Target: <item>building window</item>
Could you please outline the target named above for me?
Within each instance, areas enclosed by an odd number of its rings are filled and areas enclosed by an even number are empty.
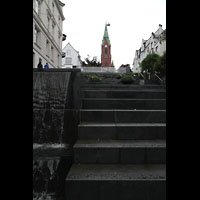
[[[67,49],[67,52],[66,52],[68,56],[71,56],[71,50],[69,49]]]
[[[37,40],[36,37],[37,39],[37,34],[38,34],[36,29],[34,29],[33,41],[35,44]]]
[[[67,57],[65,61],[66,61],[66,64],[72,64],[72,58],[71,57]]]
[[[51,60],[54,61],[54,49],[52,45],[51,48]]]
[[[57,57],[58,67],[59,69],[60,61],[60,55],[58,53]]]
[[[156,48],[156,52],[158,52],[158,45]]]
[[[39,0],[33,0],[33,8],[37,14],[39,14],[40,8],[40,4]]]
[[[60,17],[58,17],[58,23],[60,27]]]
[[[62,43],[61,38],[62,33],[61,35],[60,31],[58,31],[58,43],[61,47],[62,45],[61,41]]]
[[[33,69],[35,66],[35,53],[33,51]]]
[[[108,52],[108,47],[109,46],[105,45],[105,53],[107,56]]]
[[[40,45],[40,32],[38,28],[36,27],[35,26],[34,34],[34,38],[33,39],[34,43],[37,43],[35,44]]]
[[[48,22],[47,28],[48,26],[48,32],[50,29],[50,18],[51,17],[47,16],[47,22],[48,20],[47,24]]]
[[[54,29],[55,25],[53,23],[52,25],[52,36],[54,36]]]
[[[49,46],[49,41],[47,39],[46,44],[46,54],[49,58],[49,50],[50,44]]]
[[[52,3],[52,11],[54,15],[54,3]]]

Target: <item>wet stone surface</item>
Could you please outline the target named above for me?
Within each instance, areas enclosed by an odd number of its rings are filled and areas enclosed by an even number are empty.
[[[64,184],[65,178],[70,168],[72,163],[72,159],[68,157],[51,157],[53,158],[43,157],[45,158],[40,158],[33,160],[33,200],[42,200],[46,199],[55,200],[62,200],[64,196]]]

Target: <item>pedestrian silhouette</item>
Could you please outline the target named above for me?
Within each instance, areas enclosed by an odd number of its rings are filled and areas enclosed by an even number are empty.
[[[42,59],[40,58],[39,57],[39,62],[37,66],[38,70],[41,71],[42,71],[43,67],[42,63]]]

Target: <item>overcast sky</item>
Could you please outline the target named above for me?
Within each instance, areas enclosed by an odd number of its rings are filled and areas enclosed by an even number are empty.
[[[101,56],[101,45],[103,37],[105,25],[106,21],[110,23],[108,30],[111,46],[111,51],[112,59],[116,68],[117,68],[122,64],[130,64],[132,69],[133,60],[135,55],[135,51],[140,48],[142,39],[149,39],[151,33],[156,31],[158,29],[158,25],[161,24],[164,30],[166,27],[166,0],[60,0],[65,4],[63,11],[65,18],[63,22],[63,33],[67,35],[66,41],[63,42],[63,49],[68,42],[79,52],[82,60],[89,54],[91,58],[97,56],[100,62]]]

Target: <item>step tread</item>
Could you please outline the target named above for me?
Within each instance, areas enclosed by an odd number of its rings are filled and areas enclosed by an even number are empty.
[[[165,180],[166,178],[166,165],[156,164],[145,164],[147,165],[126,164],[125,165],[119,164],[73,164],[71,169],[66,179],[67,181],[74,180],[72,181],[79,180],[97,180],[101,181],[108,180],[121,180],[119,181],[126,180]]]
[[[74,146],[74,148],[151,148],[160,147],[165,148],[166,146],[166,141],[164,140],[77,140],[77,141]]]
[[[163,88],[159,89],[150,89],[136,90],[132,90],[128,89],[130,90],[122,89],[117,89],[111,88],[110,90],[108,89],[101,89],[97,90],[90,88],[92,89],[82,89],[82,91],[91,92],[107,92],[111,91],[118,92],[128,92],[133,91],[138,93],[141,92],[141,93],[146,92],[162,92],[166,93],[166,89],[161,89]]]
[[[81,98],[81,100],[85,100],[96,101],[100,100],[105,101],[150,101],[148,100],[155,101],[166,101],[166,99],[146,99],[148,98],[143,99],[129,98]]]
[[[109,112],[114,112],[112,111],[119,112],[123,112],[121,111],[126,112],[164,112],[167,110],[154,110],[156,109],[151,110],[137,109],[139,110],[135,109],[80,109],[80,111],[88,111],[92,112],[90,111],[101,112],[106,112],[104,111]]]
[[[96,122],[92,123],[81,122],[78,126],[79,127],[145,127],[143,126],[148,127],[156,126],[163,127],[163,126],[166,127],[166,123],[94,123]]]

